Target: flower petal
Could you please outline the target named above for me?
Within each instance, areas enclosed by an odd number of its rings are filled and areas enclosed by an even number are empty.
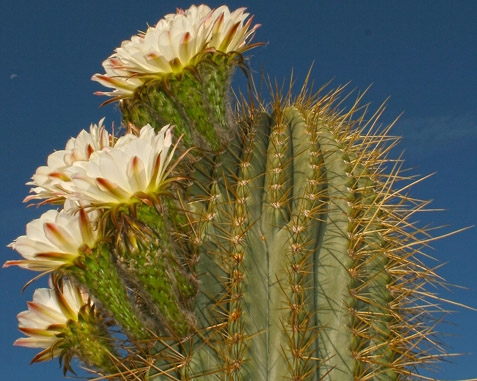
[[[146,32],[133,36],[127,41],[123,41],[120,47],[107,59],[102,63],[106,74],[95,74],[92,79],[114,90],[110,92],[98,92],[98,94],[110,96],[119,99],[132,97],[136,88],[142,86],[146,80],[152,77],[161,78],[167,74],[181,72],[184,67],[195,63],[195,58],[208,51],[219,51],[224,53],[235,52],[243,52],[251,48],[248,44],[258,26],[251,28],[251,22],[244,23],[249,14],[245,12],[245,8],[240,8],[232,12],[225,5],[213,10],[206,5],[192,6],[186,10],[178,9],[176,14],[168,14],[153,27],[149,27]]]

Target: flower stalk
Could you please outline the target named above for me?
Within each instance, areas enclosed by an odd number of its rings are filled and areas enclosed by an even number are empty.
[[[189,265],[187,256],[182,253],[180,247],[173,241],[171,236],[172,228],[167,217],[168,211],[165,205],[159,205],[160,209],[143,204],[136,204],[133,211],[125,210],[118,214],[118,225],[115,251],[118,259],[119,270],[130,288],[141,297],[144,306],[141,310],[144,320],[151,320],[157,328],[155,332],[160,332],[162,336],[182,339],[193,334],[195,327],[195,320],[192,313],[192,302],[197,293],[198,285]]]
[[[112,256],[111,247],[101,235],[96,226],[97,213],[89,214],[83,209],[79,209],[76,214],[63,211],[50,210],[43,214],[41,218],[33,221],[27,225],[27,234],[18,238],[10,246],[21,254],[25,259],[8,261],[3,266],[8,267],[14,265],[35,271],[40,271],[46,273],[53,273],[57,276],[67,276],[72,277],[82,284],[95,299],[110,310],[116,320],[130,335],[138,340],[149,339],[150,335],[139,319],[118,273]]]
[[[191,7],[184,11],[179,9],[177,14],[165,16],[157,25],[123,43],[103,64],[106,74],[95,74],[92,79],[114,90],[110,92],[98,92],[97,94],[112,97],[107,103],[119,100],[125,124],[143,125],[149,123],[157,130],[165,124],[174,124],[177,136],[184,136],[182,144],[186,148],[196,147],[201,150],[216,153],[224,150],[236,132],[236,128],[231,117],[230,101],[229,97],[231,77],[236,65],[246,69],[241,54],[260,44],[249,44],[259,24],[251,28],[252,18],[247,21],[248,13],[244,12],[245,8],[240,8],[232,12],[224,5],[214,10],[205,5]]]

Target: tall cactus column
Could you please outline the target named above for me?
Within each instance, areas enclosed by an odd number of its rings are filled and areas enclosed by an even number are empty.
[[[400,268],[401,275],[414,274],[421,282],[426,280],[428,270],[416,271],[409,252],[395,242],[398,235],[410,236],[401,229],[403,215],[414,213],[413,209],[406,211],[405,196],[390,190],[399,177],[395,170],[389,175],[382,174],[386,151],[386,136],[360,136],[360,126],[349,125],[347,118],[355,112],[340,116],[330,110],[331,105],[318,103],[310,109],[276,108],[271,117],[263,113],[250,116],[238,146],[240,153],[235,164],[224,156],[225,165],[210,182],[210,201],[203,204],[210,217],[200,246],[199,279],[207,273],[206,288],[199,290],[198,303],[202,311],[207,304],[208,328],[204,327],[205,343],[199,344],[202,349],[192,353],[192,361],[186,378],[208,374],[226,375],[232,379],[354,380],[359,379],[393,380],[410,373],[409,364],[425,361],[415,356],[414,345],[429,345],[426,335],[416,338],[412,321],[407,323],[397,315],[407,302],[400,288],[400,277],[392,277]],[[403,259],[401,263],[396,254],[400,249]]]
[[[255,117],[255,123],[245,131],[241,160],[237,166],[238,178],[229,167],[223,169],[229,187],[221,197],[223,205],[217,207],[218,213],[213,223],[218,234],[205,237],[200,265],[206,268],[217,268],[217,264],[211,266],[207,262],[220,260],[221,276],[217,273],[216,279],[227,279],[222,284],[223,296],[217,296],[214,307],[217,311],[217,319],[228,310],[227,317],[220,329],[223,340],[216,349],[227,365],[226,372],[234,379],[278,379],[313,374],[316,364],[314,359],[316,328],[313,294],[313,258],[320,224],[319,215],[324,212],[320,195],[321,159],[312,146],[303,118],[288,111],[278,110],[272,119],[264,113]],[[210,255],[210,247],[226,249],[221,255]]]

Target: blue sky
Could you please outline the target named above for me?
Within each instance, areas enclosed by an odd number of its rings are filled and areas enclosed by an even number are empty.
[[[477,2],[473,1],[304,1],[243,1],[227,2],[232,9],[245,5],[261,25],[255,40],[269,43],[250,52],[250,64],[257,74],[263,68],[272,78],[287,79],[292,68],[299,85],[314,61],[312,76],[317,86],[333,78],[334,86],[352,81],[348,88],[362,91],[373,84],[365,99],[376,108],[390,96],[383,122],[389,122],[404,112],[393,133],[403,136],[402,143],[394,153],[396,157],[404,149],[406,164],[417,174],[438,173],[413,189],[412,196],[434,200],[433,207],[447,210],[418,216],[422,225],[449,225],[441,233],[477,224],[477,148]],[[24,184],[53,150],[63,148],[68,138],[105,116],[107,126],[113,121],[119,125],[120,115],[115,106],[97,108],[104,99],[91,94],[101,86],[89,80],[92,74],[102,71],[101,63],[123,40],[179,7],[185,8],[193,3],[184,1],[129,1],[3,0],[0,6],[0,31],[2,64],[0,68],[2,131],[0,146],[3,180],[0,190],[3,207],[0,211],[0,243],[4,246],[24,232],[25,223],[41,215],[41,210],[26,207],[21,203],[28,190]],[[10,267],[0,272],[1,333],[0,362],[3,380],[62,380],[57,362],[27,366],[36,351],[11,346],[18,336],[16,314],[25,309],[35,287],[20,295],[21,288],[35,273]],[[428,254],[447,264],[438,271],[448,282],[472,289],[439,290],[443,297],[477,307],[477,251],[477,229],[475,228],[434,243]],[[450,336],[444,338],[452,352],[472,354],[453,358],[451,363],[444,363],[435,377],[455,380],[477,378],[477,312],[448,306],[457,312],[446,317],[451,324],[439,327]],[[15,253],[4,247],[0,254],[4,260],[15,258]],[[222,2],[210,1],[209,6],[220,6]],[[45,286],[44,280],[34,286]]]

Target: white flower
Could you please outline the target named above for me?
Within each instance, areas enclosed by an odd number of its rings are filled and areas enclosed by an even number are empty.
[[[112,145],[112,137],[105,129],[103,125],[104,117],[99,123],[90,125],[89,133],[84,130],[81,131],[76,138],[73,137],[69,139],[64,150],[57,151],[48,156],[47,166],[39,167],[36,172],[32,177],[32,181],[26,183],[35,187],[29,192],[34,193],[25,198],[24,202],[40,199],[46,199],[46,202],[62,202],[65,196],[65,191],[61,185],[65,181],[70,181],[64,171],[76,162],[88,160],[93,152],[102,150]]]
[[[168,14],[153,27],[149,27],[147,31],[138,35],[132,36],[130,40],[123,42],[108,59],[103,62],[105,75],[95,74],[92,79],[114,90],[110,92],[96,92],[100,95],[114,96],[111,101],[132,96],[136,88],[142,85],[149,78],[161,78],[165,75],[172,73],[180,73],[185,66],[197,64],[202,53],[213,52],[229,53],[234,52],[241,53],[257,45],[248,45],[255,31],[261,25],[256,25],[250,29],[253,17],[246,21],[249,14],[244,12],[246,8],[240,8],[232,12],[224,5],[216,9],[210,9],[207,5],[193,6],[186,10],[178,9],[177,14]]]
[[[8,245],[18,252],[25,259],[7,261],[2,267],[8,267],[14,265],[24,268],[36,271],[51,272],[64,265],[71,265],[86,247],[93,248],[98,237],[98,233],[93,225],[92,220],[96,219],[96,213],[86,213],[84,209],[80,209],[73,213],[69,213],[64,210],[59,212],[55,210],[49,210],[40,217],[27,224],[26,229],[26,235],[18,237],[15,241]]]
[[[172,143],[172,129],[169,125],[164,127],[156,134],[154,130],[150,125],[146,125],[140,131],[139,136],[130,133],[118,139],[114,147],[93,153],[88,161],[78,161],[65,172],[71,180],[63,186],[68,189],[69,198],[84,205],[88,205],[100,207],[108,207],[119,204],[131,202],[137,198],[155,197],[167,184],[176,179],[168,177],[174,166],[169,165],[173,157],[177,144],[170,150]]]
[[[37,289],[34,293],[32,302],[28,302],[28,310],[22,312],[17,315],[19,322],[19,330],[29,337],[20,338],[15,341],[14,345],[35,348],[45,348],[45,350],[36,355],[32,362],[44,361],[51,359],[60,354],[63,348],[59,343],[62,339],[59,335],[64,334],[68,324],[73,321],[78,321],[79,312],[87,305],[93,306],[87,294],[67,280],[63,281],[61,285],[53,285],[50,278],[50,289],[45,288]]]

